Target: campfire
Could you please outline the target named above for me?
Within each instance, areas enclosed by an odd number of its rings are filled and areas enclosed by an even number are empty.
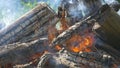
[[[0,67],[7,68],[20,68],[18,67],[25,68],[52,68],[101,68],[106,68],[104,67],[111,68],[115,68],[119,67],[120,63],[120,54],[118,50],[114,48],[114,46],[109,44],[111,44],[112,43],[110,37],[112,35],[106,32],[112,32],[106,28],[104,29],[103,29],[105,26],[110,24],[107,17],[109,17],[105,15],[111,15],[116,17],[112,20],[120,18],[113,9],[111,9],[108,5],[104,5],[93,13],[90,14],[93,14],[85,17],[84,19],[76,18],[77,20],[76,20],[71,17],[67,17],[68,12],[66,8],[64,7],[59,7],[58,10],[58,14],[52,11],[52,9],[47,5],[43,3],[37,6],[37,7],[17,21],[17,25],[15,25],[17,29],[13,30],[15,37],[18,40],[11,39],[13,38],[12,34],[6,31],[4,36],[3,34],[5,33],[1,33],[3,37],[1,37],[2,41],[0,39],[0,44],[5,46],[0,46]],[[100,25],[98,28],[93,29],[96,23]],[[22,19],[22,22],[26,23],[25,27],[23,28],[21,21]],[[17,31],[18,28],[22,27],[24,31],[20,30]],[[4,40],[9,39],[10,39],[7,43],[5,43],[6,41]],[[35,23],[31,23],[31,19],[33,21],[34,19]],[[120,22],[120,20],[116,21],[115,23],[116,23]],[[31,18],[28,20],[29,16]],[[107,21],[109,24],[106,24]],[[104,17],[104,21],[103,19],[102,17]],[[116,37],[117,33],[114,37]],[[110,11],[109,13],[107,12]],[[13,28],[9,29],[10,30]],[[7,35],[5,34],[8,33]],[[24,38],[21,37],[23,36]],[[118,39],[120,38],[115,38]]]

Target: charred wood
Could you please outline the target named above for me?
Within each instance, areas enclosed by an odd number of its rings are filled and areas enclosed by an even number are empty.
[[[105,43],[101,42],[100,44],[100,42],[96,44],[96,46],[97,48],[105,51],[114,57],[118,62],[119,64],[120,62],[120,52],[117,50],[113,48],[109,45]]]
[[[107,67],[110,68],[108,67],[112,68],[112,65],[116,63],[113,62],[117,62],[109,55],[106,54],[108,53],[103,53],[105,52],[100,50],[101,56],[97,56],[101,58],[97,58],[97,60],[94,59],[97,53],[98,55],[98,52],[91,52],[87,53],[85,52],[81,52],[77,54],[73,54],[70,52],[64,49],[62,50],[59,52],[54,54],[50,53],[45,54],[40,58],[41,60],[39,63],[37,68],[46,68],[50,67],[54,68],[58,67],[56,68],[81,68],[79,67],[85,68],[83,67],[88,68],[93,68],[91,67],[96,68],[105,68]]]
[[[40,39],[27,43],[15,43],[3,46],[0,47],[0,65],[3,66],[6,64],[9,64],[10,63],[14,65],[15,64],[24,64],[36,59],[37,59],[34,55],[36,55],[37,53],[38,57],[38,58],[42,55],[47,48],[46,46],[43,46],[45,41],[47,41],[47,39],[45,38],[40,38]],[[34,56],[34,58],[32,57]]]
[[[51,46],[53,47],[58,44],[62,44],[67,40],[73,35],[85,30],[87,28],[81,27],[86,24],[89,25],[87,24],[92,24],[96,22],[95,19],[91,19],[95,16],[94,15],[98,14],[96,13],[93,15],[88,17],[80,22],[79,22],[74,25],[70,27],[66,30],[60,34],[54,39],[50,45]]]

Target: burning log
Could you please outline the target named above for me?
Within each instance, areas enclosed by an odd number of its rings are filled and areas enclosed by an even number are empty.
[[[97,21],[99,25],[100,24],[101,27],[96,29],[97,33],[97,37],[98,36],[104,40],[104,41],[108,41],[106,42],[111,45],[109,46],[117,47],[115,48],[119,49],[119,40],[120,40],[119,35],[119,29],[118,31],[119,27],[119,22],[120,18],[119,20],[120,17],[116,12],[107,5],[104,5],[104,7],[103,5],[101,9],[100,7],[100,10],[93,15],[94,16],[89,17],[82,21],[77,23],[69,28],[69,29],[66,30],[55,38],[50,45],[51,47],[55,47],[57,45],[62,45],[69,39],[74,35],[77,34],[81,33],[82,30],[83,32],[86,28],[81,27],[85,24],[90,25],[92,25],[90,28],[91,30],[93,27],[93,25],[92,24],[96,23]],[[112,50],[110,47],[110,49],[108,48],[107,48],[106,47],[106,51],[109,51],[107,50],[108,49],[110,50],[115,52],[113,53],[118,53],[113,55],[114,54],[109,53],[114,56],[114,55],[117,56],[117,58],[119,57],[119,53],[113,50],[115,49],[113,47]],[[109,20],[114,20],[114,25],[112,21]],[[110,43],[114,43],[114,45],[112,44],[110,44]],[[115,29],[116,31],[116,32],[114,31]],[[118,42],[118,45],[115,44],[117,44]],[[110,18],[109,16],[110,14]],[[104,31],[104,35],[103,33]]]
[[[72,36],[75,37],[74,35],[77,34],[81,33],[88,28],[90,28],[91,31],[93,27],[93,26],[97,21],[99,25],[100,24],[102,23],[100,18],[103,17],[100,15],[105,14],[104,11],[106,9],[106,12],[109,7],[114,13],[116,13],[115,11],[111,9],[108,5],[104,5],[104,7],[103,5],[101,9],[100,7],[100,10],[93,15],[94,16],[89,17],[84,20],[81,20],[83,21],[77,23],[66,30],[55,38],[50,45],[50,46],[54,48],[55,46],[60,45],[65,45],[63,44],[67,42],[66,41],[70,39]],[[52,53],[50,56],[50,53],[48,57],[48,55],[45,55],[45,56],[41,58],[42,62],[41,60],[38,66],[38,68],[48,68],[45,66],[52,67],[50,66],[55,67],[58,65],[58,66],[62,64],[64,65],[61,65],[66,67],[64,68],[68,67],[77,68],[77,66],[80,67],[80,62],[85,63],[83,64],[88,64],[86,62],[86,60],[79,60],[81,61],[77,62],[78,60],[75,59],[77,58],[79,57],[79,59],[82,57],[84,57],[84,55],[77,56],[79,55],[76,56],[78,57],[73,57],[70,59],[71,56],[69,54],[65,54],[64,58],[63,56],[62,58],[63,53],[62,55],[61,53],[60,57],[60,59],[58,55],[54,55],[54,57]],[[92,58],[93,56],[96,60],[95,61],[99,60],[100,64],[101,63],[105,62],[105,64],[99,65],[105,67],[106,67],[106,62],[108,63],[108,67],[110,66],[111,68],[111,62],[112,64],[113,66],[114,64],[114,62],[119,65],[119,61],[118,60],[116,61],[115,59],[119,59],[118,56],[119,58],[119,54],[115,49],[108,47],[106,44],[105,47],[103,45],[103,48],[106,48],[102,50],[104,50],[108,53],[114,57],[116,58],[114,59],[112,59],[113,60],[115,61],[111,61],[111,60],[111,57],[111,56],[105,54],[105,55],[103,54],[98,57],[96,57],[96,55],[98,52],[94,54],[95,56],[95,58],[92,54]],[[90,65],[94,67],[99,68],[96,66],[98,66],[97,64],[93,65],[95,64],[93,63],[90,64],[85,66],[89,66],[90,68]],[[83,25],[88,25],[86,29],[86,26],[85,28],[81,26],[85,26]],[[66,57],[66,55],[69,55],[69,57],[68,59],[68,56],[66,58],[65,55]],[[109,53],[112,52],[113,52],[118,54]],[[113,14],[114,17],[114,15],[117,16],[117,14]],[[107,10],[106,7],[106,6],[108,6]],[[110,58],[108,59],[105,58]],[[54,62],[52,63],[49,62]],[[119,18],[118,16],[117,18]],[[77,40],[79,40],[78,38]],[[98,51],[100,51],[99,49]],[[72,58],[76,58],[74,59]],[[91,57],[90,59],[92,59]],[[110,65],[109,63],[110,61]],[[78,65],[77,63],[78,63],[79,63]],[[81,65],[83,66],[85,65],[83,65]],[[101,68],[103,67],[99,67]],[[87,55],[88,57],[88,54]],[[59,64],[56,64],[57,63]]]
[[[39,58],[44,52],[49,47],[47,46],[42,46],[44,45],[44,41],[45,42],[48,40],[44,38],[40,38],[40,39],[27,43],[16,43],[3,46],[0,47],[0,66],[4,66],[3,67],[8,64],[16,65],[17,64],[24,64],[34,61],[34,60]]]
[[[89,20],[95,15],[91,16],[82,21],[77,23],[74,25],[70,27],[62,33],[61,34],[57,36],[58,37],[54,39],[50,45],[51,46],[53,47],[58,44],[62,44],[74,34],[77,33],[79,33],[79,31],[83,31],[87,28],[81,28],[79,27],[83,27],[81,26],[88,23],[88,19]],[[95,23],[95,20],[93,18],[92,23]],[[91,24],[91,23],[90,22],[90,24]]]
[[[105,5],[98,11],[92,15],[83,20],[68,28],[66,24],[64,21],[68,22],[65,19],[65,12],[64,10],[63,17],[61,20],[63,25],[65,26],[64,29],[60,31],[64,31],[53,40],[53,36],[52,38],[48,36],[49,40],[49,41],[46,39],[39,39],[34,41],[31,40],[38,37],[39,37],[44,34],[46,38],[46,33],[48,28],[47,28],[49,24],[45,22],[50,22],[50,24],[51,28],[56,23],[58,19],[55,16],[54,12],[50,10],[50,8],[46,6],[42,6],[44,7],[38,11],[36,8],[35,11],[32,16],[30,14],[30,19],[28,19],[29,17],[29,13],[25,19],[27,19],[28,20],[24,20],[24,18],[21,18],[18,22],[18,24],[21,19],[23,22],[30,21],[26,23],[28,24],[29,23],[33,23],[26,27],[25,28],[25,31],[22,31],[22,33],[17,32],[17,29],[19,29],[19,28],[15,29],[15,33],[18,33],[15,39],[16,40],[10,40],[10,42],[6,41],[9,38],[5,38],[6,36],[10,38],[11,37],[11,31],[6,31],[5,33],[5,37],[4,35],[0,36],[2,42],[0,42],[1,45],[15,42],[19,41],[22,42],[28,42],[28,43],[16,43],[3,46],[0,47],[0,65],[4,67],[7,65],[5,64],[11,64],[12,66],[19,67],[19,64],[24,64],[23,67],[25,67],[31,65],[35,62],[39,60],[40,60],[39,65],[38,63],[38,68],[46,68],[51,67],[56,68],[60,67],[65,68],[71,67],[72,68],[87,67],[98,68],[102,68],[107,65],[106,64],[105,62],[109,62],[110,61],[112,63],[106,63],[109,65],[106,67],[110,67],[111,64],[116,61],[113,59],[114,56],[115,58],[115,59],[119,59],[120,55],[120,53],[115,50],[107,45],[105,44],[104,44],[105,46],[99,44],[100,48],[106,51],[107,51],[108,55],[106,54],[104,55],[101,51],[101,55],[97,52],[90,52],[90,50],[87,51],[90,53],[82,52],[81,54],[80,50],[77,50],[77,52],[74,48],[74,52],[68,51],[70,50],[62,50],[60,49],[62,48],[57,45],[64,45],[64,43],[70,43],[72,41],[71,38],[73,39],[76,38],[75,41],[77,41],[80,43],[85,42],[82,44],[88,45],[92,45],[91,42],[89,42],[91,39],[92,38],[87,36],[82,39],[82,42],[81,42],[79,34],[82,35],[82,33],[85,34],[84,31],[89,30],[89,32],[93,32],[92,30],[93,26],[97,21],[98,23],[96,24],[100,24],[102,29],[99,32],[103,31],[105,34],[104,33],[105,38],[103,38],[102,34],[97,32],[98,33],[97,35],[105,41],[109,41],[108,44],[110,42],[109,39],[111,40],[112,38],[116,41],[115,38],[117,38],[117,42],[113,42],[114,43],[118,43],[118,40],[120,40],[119,33],[120,33],[119,30],[117,30],[119,23],[118,25],[119,20],[115,20],[120,18],[119,17],[116,13],[116,12],[111,9],[110,8],[108,5]],[[58,50],[61,50],[59,53],[42,54],[48,49],[52,49],[48,52],[50,52],[54,51],[55,52],[53,48],[56,48],[56,45]],[[112,26],[112,24],[108,17],[109,16],[114,16],[109,18],[113,20],[114,20],[115,24]],[[111,35],[112,37],[112,31],[114,32],[115,29],[118,34],[114,33],[113,36],[115,37],[110,38]],[[50,44],[51,48],[48,46],[44,46],[43,47],[44,43],[49,42],[45,45],[49,45],[50,42]],[[108,30],[110,27],[110,26],[114,29]],[[39,14],[36,16],[34,18],[34,14]],[[97,28],[96,31],[97,31],[101,28]],[[24,36],[28,36],[24,38],[21,37]],[[53,31],[56,30],[57,31],[56,29],[53,28]],[[112,57],[108,54],[111,54],[113,57],[111,58]],[[43,16],[41,15],[45,13],[45,15]],[[41,12],[40,10],[45,10]],[[52,31],[47,32],[50,33],[52,32]],[[50,13],[46,12],[49,11],[50,11]],[[62,15],[58,16],[61,17],[62,17]],[[95,1],[97,0],[93,0],[91,1]],[[66,40],[70,40],[69,42]],[[27,41],[31,41],[33,42],[29,42]],[[37,8],[40,7],[39,5]],[[41,55],[42,55],[44,56],[41,57]],[[56,31],[55,35],[57,33]],[[107,40],[105,39],[106,37],[107,39]],[[111,46],[113,46],[112,43]],[[38,59],[40,57],[42,58]],[[110,11],[109,13],[107,12]],[[14,34],[14,29],[13,32]],[[10,36],[7,35],[9,35],[10,33]],[[75,48],[78,49],[80,48]],[[115,53],[117,54],[112,54]],[[42,16],[42,20],[41,18]],[[54,36],[54,32],[53,33]]]

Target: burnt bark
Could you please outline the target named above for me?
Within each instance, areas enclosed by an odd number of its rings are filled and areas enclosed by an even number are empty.
[[[34,56],[38,55],[38,59],[40,57],[47,48],[48,47],[44,46],[44,42],[48,41],[46,40],[48,39],[44,39],[42,38],[28,43],[18,43],[20,42],[16,43],[15,43],[3,46],[0,47],[0,66],[5,66],[7,64],[14,64],[12,65],[17,64],[25,64],[37,58],[32,58],[34,57],[32,56],[36,57]]]
[[[117,63],[116,62],[113,58],[114,57],[112,57],[103,51],[99,50],[100,51],[100,55],[98,52],[84,52],[76,53],[74,54],[64,49],[62,50],[60,50],[60,52],[52,54],[53,53],[48,53],[43,55],[40,59],[40,63],[39,61],[37,68],[52,68],[50,67],[55,68],[81,68],[79,67],[84,68],[84,67],[87,68],[104,68],[109,67],[107,68],[112,68],[112,65]],[[107,63],[108,62],[110,63]]]

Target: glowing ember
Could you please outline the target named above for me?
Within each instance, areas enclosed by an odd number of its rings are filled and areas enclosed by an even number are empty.
[[[83,37],[79,35],[74,35],[76,36],[71,36],[73,37],[69,40],[68,40],[66,44],[70,50],[70,51],[74,52],[78,52],[82,51],[87,52],[91,52],[93,50],[91,50],[93,42],[93,40],[92,36],[89,36]]]
[[[29,59],[31,60],[29,61],[32,61],[39,58],[40,57],[45,53],[43,52],[41,53],[36,53],[32,55]]]
[[[72,47],[72,51],[75,52],[79,52],[79,50],[80,52],[79,47]]]
[[[62,49],[58,44],[55,48],[57,49],[55,50],[59,50],[58,51]]]

